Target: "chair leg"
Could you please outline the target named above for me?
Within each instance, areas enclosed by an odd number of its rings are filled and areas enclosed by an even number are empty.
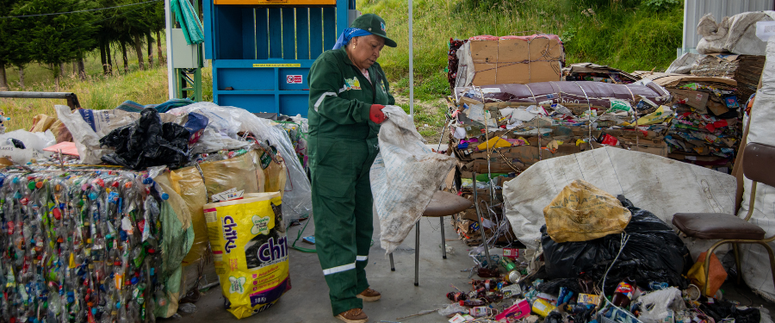
[[[737,243],[733,243],[733,249],[736,263],[737,273],[737,285],[740,285],[741,281],[742,274],[740,256],[739,248],[739,244]]]
[[[420,222],[419,220],[416,224],[416,238],[415,259],[415,277],[414,284],[415,286],[419,286],[418,280],[419,272],[419,261],[420,239]]]
[[[773,275],[773,284],[775,284],[775,256],[772,249],[767,243],[763,242],[758,242],[767,249],[770,261],[771,271],[772,277]]]
[[[709,280],[709,271],[711,255],[712,255],[716,248],[725,243],[729,243],[729,241],[722,240],[718,242],[713,245],[707,250],[705,259],[704,268],[704,276],[706,281],[703,289],[702,294],[711,298],[714,295],[709,295],[709,289],[710,285]]]
[[[447,259],[446,251],[445,238],[444,223],[444,219],[443,215],[440,219],[441,235],[442,247],[443,259]]]
[[[393,257],[393,254],[392,251],[389,255],[390,264],[391,268],[391,271],[395,271],[394,261]]]

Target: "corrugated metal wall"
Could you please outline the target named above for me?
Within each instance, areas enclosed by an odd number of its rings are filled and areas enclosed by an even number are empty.
[[[678,57],[686,52],[693,52],[701,38],[697,33],[696,27],[701,17],[708,13],[712,13],[716,21],[719,22],[726,16],[731,16],[739,13],[751,11],[775,10],[775,0],[685,0],[684,9],[684,16],[683,39],[682,48],[677,49]]]

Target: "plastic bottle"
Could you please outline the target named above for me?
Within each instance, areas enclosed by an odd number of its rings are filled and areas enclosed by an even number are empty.
[[[635,290],[636,283],[634,279],[628,277],[619,283],[613,296],[612,303],[619,307],[626,307],[630,304],[633,294]]]
[[[446,295],[449,300],[451,300],[457,302],[464,300],[468,297],[467,296],[465,293],[461,292],[450,292]]]
[[[480,299],[469,299],[465,300],[462,300],[458,303],[462,306],[480,306],[485,305],[485,301]]]
[[[510,258],[506,257],[501,257],[500,263],[502,267],[506,269],[506,271],[510,271],[508,272],[515,270],[517,266]]]

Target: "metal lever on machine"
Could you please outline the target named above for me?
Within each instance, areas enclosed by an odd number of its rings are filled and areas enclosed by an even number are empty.
[[[486,268],[492,267],[492,260],[489,253],[489,247],[487,242],[487,238],[485,234],[484,226],[482,224],[480,210],[479,210],[477,182],[476,179],[477,174],[474,170],[472,177],[474,197],[474,203],[477,216],[477,220],[482,238],[485,251],[486,260],[486,264],[487,264]]]

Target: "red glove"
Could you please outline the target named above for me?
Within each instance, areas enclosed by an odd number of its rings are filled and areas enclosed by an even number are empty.
[[[378,124],[380,124],[385,121],[386,118],[382,110],[384,107],[383,105],[375,104],[373,104],[372,106],[371,104],[369,116],[370,120]]]

